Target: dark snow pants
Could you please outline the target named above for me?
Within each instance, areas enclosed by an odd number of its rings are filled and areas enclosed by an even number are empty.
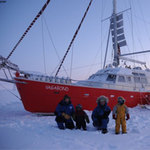
[[[83,128],[81,129],[86,130],[86,124],[85,120],[80,121],[82,120],[78,121],[76,121],[76,129],[80,129]]]
[[[73,129],[74,128],[74,124],[72,119],[67,119],[69,120],[66,119],[62,116],[56,116],[56,119],[55,119],[57,123],[59,129],[66,129],[64,128]],[[65,125],[65,126],[64,127],[64,125]]]
[[[109,119],[99,119],[101,120],[97,120],[93,122],[93,126],[98,128],[101,129],[107,129],[107,125],[109,121]]]

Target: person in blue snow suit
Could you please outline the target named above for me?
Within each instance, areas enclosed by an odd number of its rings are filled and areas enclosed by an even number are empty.
[[[104,134],[108,132],[107,127],[107,125],[109,121],[109,117],[108,117],[111,111],[110,107],[107,105],[108,101],[108,98],[104,96],[100,96],[99,98],[98,96],[96,103],[97,101],[97,107],[93,110],[92,114],[93,126],[97,128],[98,130],[102,130],[103,135]]]
[[[67,95],[65,95],[63,99],[63,100],[60,101],[56,108],[55,113],[56,117],[55,119],[57,123],[59,129],[66,129],[64,128],[72,129],[74,128],[74,124],[72,118],[73,115],[75,111],[74,106],[72,105],[70,97]]]

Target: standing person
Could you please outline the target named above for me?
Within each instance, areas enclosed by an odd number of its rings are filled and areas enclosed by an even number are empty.
[[[129,120],[130,118],[130,117],[129,113],[128,108],[124,103],[125,103],[125,99],[122,97],[118,97],[118,104],[114,107],[113,112],[113,119],[117,120],[116,121],[115,133],[118,134],[120,133],[120,124],[122,127],[122,133],[125,134],[127,133],[126,128],[126,120]]]
[[[74,128],[74,124],[72,118],[72,117],[74,113],[75,112],[74,107],[71,102],[70,97],[67,95],[66,94],[61,102],[60,100],[60,102],[57,106],[55,111],[56,119],[55,119],[57,123],[59,129],[66,129],[64,128],[72,129]],[[65,127],[64,125],[65,123]]]
[[[75,110],[74,117],[73,118],[76,123],[76,129],[81,129],[82,127],[83,130],[87,130],[86,126],[86,122],[89,123],[90,122],[89,119],[88,115],[86,113],[82,108],[82,105],[78,104],[76,107],[76,112]]]
[[[107,105],[108,101],[108,98],[104,96],[100,96],[99,98],[98,96],[96,103],[97,101],[97,106],[92,113],[93,126],[97,128],[98,130],[102,130],[103,135],[104,134],[108,132],[107,127],[108,121],[109,123],[109,119],[108,117],[111,111],[110,107]]]

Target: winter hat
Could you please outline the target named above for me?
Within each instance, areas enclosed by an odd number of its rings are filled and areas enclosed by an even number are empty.
[[[104,101],[107,103],[109,102],[107,101],[109,101],[107,97],[102,95],[103,96],[98,97],[96,101],[98,103]]]
[[[67,95],[65,95],[64,97],[64,101],[66,99],[70,99],[68,100],[72,99]]]
[[[77,104],[79,105],[76,105],[76,109],[78,109],[78,108],[82,109],[82,105],[81,104]]]
[[[125,99],[121,96],[118,97],[118,102],[125,102]]]

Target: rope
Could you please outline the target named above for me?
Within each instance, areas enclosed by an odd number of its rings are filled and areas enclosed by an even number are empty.
[[[132,2],[130,0],[129,5],[130,3],[131,13],[131,30],[132,44],[133,45],[132,49],[133,53],[135,50],[135,43],[134,34],[134,30],[133,17],[132,6]],[[134,59],[136,57],[132,56],[130,57]],[[135,67],[135,63],[134,61],[134,65]]]
[[[52,37],[51,33],[49,29],[45,18],[43,14],[43,16],[44,21],[47,31],[48,31],[48,35],[52,44],[53,47],[57,56],[59,61],[61,62],[60,55],[59,57],[58,51],[59,50],[57,50]],[[67,76],[68,76],[67,72],[64,66],[62,66]],[[55,72],[57,70],[57,67],[54,71]],[[60,65],[56,66],[58,67]]]
[[[109,43],[110,36],[111,30],[110,25],[109,28],[108,35],[106,48],[104,61],[103,68],[104,70],[106,63],[107,55]]]
[[[9,90],[4,86],[1,84],[0,85],[0,86],[6,90],[13,95],[20,100],[22,99],[15,94]]]
[[[43,55],[43,59],[44,71],[46,75],[46,64],[45,51],[45,47],[44,43],[45,45],[44,40],[44,34],[43,21],[43,16],[41,17],[42,31],[42,43]]]
[[[47,0],[47,1],[39,12],[29,26],[19,40],[10,53],[7,57],[6,59],[7,61],[16,49],[20,43],[26,35],[28,32],[32,27],[36,21],[42,14],[46,8],[50,1],[51,0]]]
[[[89,4],[85,12],[83,17],[82,18],[80,23],[76,31],[75,32],[75,33],[70,43],[64,56],[57,71],[55,75],[55,78],[57,76],[60,70],[67,55],[76,37],[78,33],[85,18],[91,5],[93,0],[90,0]]]
[[[72,49],[71,59],[70,72],[70,80],[72,76],[72,72],[73,60],[73,52],[74,46],[73,44]]]

